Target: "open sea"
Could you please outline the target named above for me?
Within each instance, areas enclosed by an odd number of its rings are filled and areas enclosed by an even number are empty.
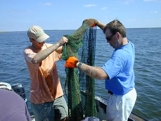
[[[136,50],[136,56],[134,69],[135,73],[136,90],[138,95],[136,103],[133,112],[138,115],[150,121],[161,121],[161,28],[137,28],[133,29],[128,27],[127,32],[127,37],[130,41],[134,43]],[[26,95],[29,102],[29,90],[30,80],[23,54],[23,49],[30,44],[27,36],[26,31],[20,31],[16,32],[0,32],[0,81],[5,82],[12,84],[16,83],[20,83],[24,86],[26,91]],[[97,32],[96,47],[95,66],[102,66],[110,57],[114,49],[107,43],[102,31],[98,29]],[[46,30],[46,33],[51,37],[45,42],[54,43],[60,39],[62,35],[71,34],[75,31],[73,30]],[[96,89],[96,94],[102,97],[107,97],[107,91],[105,90],[104,81],[97,80],[95,85]],[[64,60],[60,60],[62,61],[57,62],[57,66],[59,75],[64,88],[64,81],[66,77],[64,66]],[[30,103],[28,103],[29,111],[30,109]]]

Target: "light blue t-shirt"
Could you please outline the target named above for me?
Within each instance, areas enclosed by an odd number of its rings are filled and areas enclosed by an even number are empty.
[[[102,67],[102,68],[108,75],[109,77],[110,78],[105,80],[105,88],[108,90],[112,91],[114,94],[119,95],[123,95],[130,91],[130,90],[134,88],[135,84],[134,82],[135,78],[134,72],[133,67],[134,69],[135,50],[134,44],[129,41],[129,43],[119,48],[114,51],[111,57]]]

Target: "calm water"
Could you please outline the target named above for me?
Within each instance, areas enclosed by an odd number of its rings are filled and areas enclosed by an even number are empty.
[[[133,112],[151,121],[161,121],[161,95],[160,97],[161,91],[161,28],[154,28],[152,29],[127,29],[127,38],[135,44],[136,50],[135,72],[136,80],[135,79],[136,84],[136,88],[138,95],[136,104],[134,108]],[[23,49],[30,44],[26,35],[26,32],[9,32],[5,33],[0,33],[0,81],[11,83],[11,84],[16,83],[22,83],[26,90],[27,98],[29,98],[29,87],[30,81],[27,68],[26,69],[26,64],[23,57]],[[97,30],[96,56],[96,60],[95,65],[98,66],[102,66],[108,59],[111,55],[113,48],[109,46],[109,45],[104,38],[104,35],[101,30]],[[63,34],[70,34],[74,32],[71,30],[54,30],[52,31],[45,31],[52,37],[46,42],[55,43]],[[96,93],[103,97],[107,97],[107,92],[104,88],[104,81],[96,80]],[[60,78],[61,78],[62,86],[64,86],[65,75],[64,66],[64,61],[62,60],[58,62],[57,61],[57,65]],[[29,109],[30,111],[30,104]]]

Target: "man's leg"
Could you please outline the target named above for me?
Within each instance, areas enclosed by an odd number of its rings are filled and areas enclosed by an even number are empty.
[[[109,121],[124,121],[128,120],[129,116],[131,113],[135,103],[137,95],[135,89],[133,89],[126,94],[121,96],[116,95],[112,94],[114,95],[109,94],[108,100],[107,103],[106,115],[106,119]]]

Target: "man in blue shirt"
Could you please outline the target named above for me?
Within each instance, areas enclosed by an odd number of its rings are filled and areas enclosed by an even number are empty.
[[[111,57],[102,67],[98,67],[90,66],[86,64],[79,62],[77,58],[73,57],[69,57],[66,62],[65,66],[68,68],[78,67],[79,69],[89,76],[93,78],[96,78],[100,80],[105,80],[105,87],[108,91],[109,94],[107,103],[106,116],[108,121],[127,121],[133,108],[136,101],[137,93],[136,94],[134,79],[135,81],[134,68],[135,52],[135,48],[132,42],[129,41],[126,37],[126,30],[122,23],[118,20],[114,20],[110,22],[106,25],[102,23],[99,21],[95,20],[95,25],[102,29],[105,35],[107,42],[115,49]]]

